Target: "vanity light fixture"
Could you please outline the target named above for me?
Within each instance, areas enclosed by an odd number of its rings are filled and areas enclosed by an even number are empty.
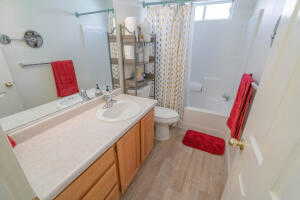
[[[41,35],[35,31],[29,30],[30,31],[26,31],[23,38],[21,39],[13,39],[8,36],[9,35],[0,34],[0,43],[4,45],[8,45],[9,44],[13,41],[24,41],[29,47],[34,48],[40,48],[43,44],[43,39]]]

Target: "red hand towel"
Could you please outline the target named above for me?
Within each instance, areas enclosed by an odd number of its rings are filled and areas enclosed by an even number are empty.
[[[55,81],[56,84],[57,94],[58,97],[63,97],[71,95],[79,92],[76,76],[74,68],[73,63],[70,59],[65,61],[59,61],[51,63]]]
[[[227,121],[227,124],[231,131],[231,137],[233,138],[240,139],[241,135],[247,116],[253,97],[254,91],[251,84],[254,81],[251,74],[244,74],[242,77],[237,94],[235,100],[234,104],[231,111],[230,115]]]

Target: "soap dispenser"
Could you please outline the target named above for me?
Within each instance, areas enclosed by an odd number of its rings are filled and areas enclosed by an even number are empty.
[[[95,94],[96,98],[98,96],[102,96],[103,94],[99,86],[99,84],[96,84],[96,89]]]

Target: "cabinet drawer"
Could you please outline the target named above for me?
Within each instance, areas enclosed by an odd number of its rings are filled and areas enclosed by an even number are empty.
[[[116,185],[115,186],[111,192],[110,193],[105,200],[119,200],[120,198],[120,192],[119,187],[120,186]]]
[[[111,166],[115,163],[115,152],[113,147],[108,150],[97,160],[84,172],[75,180],[61,193],[54,199],[57,200],[78,200],[82,199],[85,194],[91,189],[104,174],[108,169]]]
[[[118,181],[116,165],[114,164],[104,175],[92,188],[84,197],[82,200],[105,200],[108,195],[109,197],[110,190],[111,192],[113,188],[118,185]]]

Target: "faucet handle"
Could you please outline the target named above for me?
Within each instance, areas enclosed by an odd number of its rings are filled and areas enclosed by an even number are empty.
[[[96,83],[96,89],[100,90],[100,87],[98,83]]]
[[[110,92],[109,85],[106,85],[106,91],[109,92]]]
[[[109,85],[106,85],[106,89],[101,91],[103,92],[102,93],[105,95],[111,95],[111,92],[109,88]]]

